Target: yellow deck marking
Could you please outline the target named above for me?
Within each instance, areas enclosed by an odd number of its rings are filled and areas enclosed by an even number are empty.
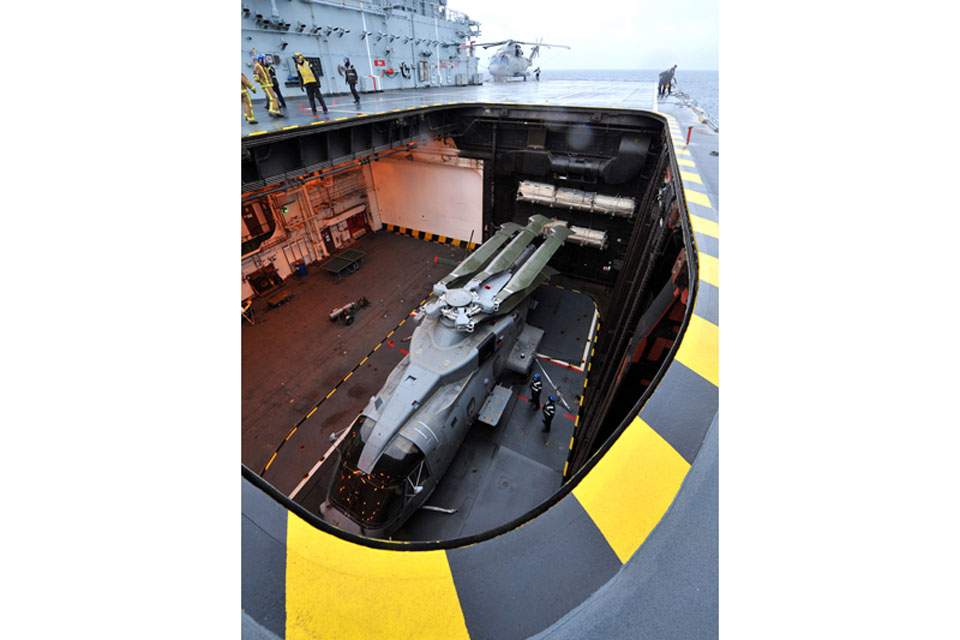
[[[596,466],[581,481],[572,492],[600,530],[622,563],[626,562],[641,545],[662,517],[672,502],[690,466],[667,442],[638,416],[633,421]]]
[[[406,320],[406,318],[403,318],[398,325],[398,327],[403,325]]]
[[[375,352],[381,347],[383,343],[382,342],[376,346],[373,351]]]
[[[676,149],[676,153],[681,155],[685,155],[689,156],[691,155],[689,151],[685,149]]]
[[[351,371],[343,378],[343,382],[345,382],[352,376],[354,372],[352,371]]]
[[[265,468],[265,471],[269,469],[269,467],[277,456],[277,452],[274,452],[274,453],[267,464]]]
[[[338,121],[348,119],[348,117],[343,117],[339,118],[336,118],[335,121]]]
[[[446,243],[447,238],[445,237],[447,236],[439,236],[438,238],[438,242],[442,243]]]
[[[297,128],[300,125],[292,125],[283,127],[282,126],[282,130],[288,130]]]
[[[701,177],[698,174],[681,170],[680,173],[682,180],[692,182],[699,184],[703,184]]]
[[[336,391],[338,389],[334,388],[329,392],[325,398],[325,399],[329,399]]]
[[[367,356],[360,362],[358,366],[361,366],[368,360],[369,356]]]
[[[691,214],[690,217],[694,231],[700,232],[719,239],[719,227],[717,223],[702,217]]]
[[[707,195],[703,193],[690,190],[685,188],[684,191],[685,196],[688,202],[692,202],[707,207],[712,208],[712,206]]]
[[[713,285],[719,287],[719,260],[716,258],[698,251],[699,269],[699,275],[700,279]]]
[[[318,407],[315,407],[308,413],[307,418],[308,419],[314,414]]]
[[[261,135],[267,133],[266,131],[259,131],[257,132],[253,132],[249,134],[248,133],[248,137],[257,135]]]
[[[708,321],[693,314],[676,355],[676,359],[715,385],[719,386],[718,347],[719,341],[719,327]]]
[[[386,337],[388,340],[393,334],[394,336],[395,331],[396,330],[391,331]]]
[[[419,638],[470,639],[445,551],[396,551],[370,548],[348,542],[313,528],[288,511],[286,575],[286,620],[285,637],[289,640],[308,638],[342,639],[375,638]]]
[[[431,233],[425,233],[424,238],[424,240],[430,241],[433,237],[433,234]]]
[[[682,166],[695,167],[696,166],[693,161],[686,159],[682,158],[678,158],[677,161],[678,165]]]
[[[294,427],[294,428],[288,435],[284,440],[285,442],[289,440],[298,428],[299,427]]]

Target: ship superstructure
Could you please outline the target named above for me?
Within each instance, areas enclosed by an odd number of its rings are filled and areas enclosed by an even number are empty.
[[[253,58],[263,53],[271,58],[282,91],[300,86],[292,56],[296,52],[302,53],[320,75],[321,91],[325,94],[345,93],[349,91],[342,72],[344,58],[349,58],[361,78],[357,88],[360,92],[481,84],[471,41],[479,35],[479,23],[462,13],[447,8],[447,1],[385,0],[329,2],[324,0],[299,0],[295,2],[281,2],[277,0],[245,0],[242,4],[241,29],[241,67],[252,78]]]

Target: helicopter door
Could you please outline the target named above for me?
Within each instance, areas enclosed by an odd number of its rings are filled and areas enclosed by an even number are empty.
[[[418,62],[418,78],[421,83],[427,83],[429,80],[429,70],[428,63],[425,59]]]

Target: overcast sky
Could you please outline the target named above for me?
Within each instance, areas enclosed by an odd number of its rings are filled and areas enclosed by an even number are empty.
[[[571,46],[571,50],[543,49],[541,66],[558,69],[662,69],[676,64],[683,69],[718,69],[718,0],[599,0],[595,2],[496,0],[448,0],[448,8],[467,14],[481,24],[481,43],[508,39],[563,44]],[[494,49],[479,52],[483,68]]]

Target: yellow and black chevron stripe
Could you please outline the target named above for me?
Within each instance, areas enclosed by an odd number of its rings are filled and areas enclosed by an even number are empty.
[[[465,248],[471,251],[477,247],[479,243],[449,237],[432,233],[408,228],[392,224],[384,224],[384,228],[388,231],[420,239],[442,244]]]

